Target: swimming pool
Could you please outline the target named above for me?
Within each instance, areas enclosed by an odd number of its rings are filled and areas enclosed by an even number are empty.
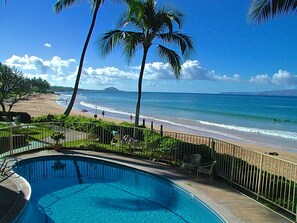
[[[22,176],[30,183],[32,190],[32,194],[29,205],[20,222],[110,222],[119,222],[123,223],[134,222],[156,222],[160,223],[189,222],[201,223],[210,222],[214,223],[221,222],[226,222],[220,216],[191,194],[181,188],[170,181],[132,168],[101,160],[83,157],[65,156],[48,156],[41,158],[33,158],[20,161],[14,169],[16,173]]]

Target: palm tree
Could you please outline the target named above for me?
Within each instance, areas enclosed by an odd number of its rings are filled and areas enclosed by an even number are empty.
[[[160,57],[166,59],[169,63],[177,79],[179,78],[181,71],[181,59],[178,53],[154,41],[159,41],[163,43],[177,43],[182,55],[187,55],[194,48],[190,37],[177,31],[173,32],[174,25],[177,25],[180,31],[183,16],[181,12],[173,10],[172,8],[166,7],[159,9],[156,8],[155,0],[140,0],[124,14],[118,25],[118,29],[112,30],[103,34],[99,41],[102,56],[104,56],[111,52],[117,44],[123,44],[124,48],[123,54],[125,55],[129,63],[135,54],[137,49],[142,49],[142,59],[138,82],[138,97],[136,106],[135,121],[135,127],[138,127],[139,123],[140,106],[142,91],[142,82],[148,53],[151,46],[156,45],[157,47],[157,51]],[[127,27],[131,29],[129,30],[123,29]]]
[[[92,6],[91,5],[91,10],[93,15],[90,27],[84,44],[80,59],[79,66],[77,73],[76,81],[75,84],[72,96],[68,106],[64,113],[67,117],[70,113],[73,107],[78,90],[80,79],[82,72],[85,54],[95,25],[97,15],[99,8],[104,2],[104,0],[91,0]],[[62,12],[61,11],[65,8],[67,8],[72,6],[80,2],[79,0],[58,0],[55,4],[54,9],[56,13]],[[130,7],[134,7],[137,6],[137,0],[119,0],[117,1],[122,1],[128,3]]]
[[[253,0],[248,13],[248,18],[253,21],[255,21],[258,23],[264,22],[271,18],[273,18],[278,15],[281,14],[289,14],[296,13],[297,11],[297,0]]]
[[[70,113],[73,107],[78,90],[79,83],[82,71],[84,60],[85,55],[89,42],[90,39],[95,25],[97,15],[100,5],[104,3],[104,0],[92,0],[91,3],[92,3],[91,10],[93,15],[90,27],[84,44],[80,59],[79,66],[77,73],[76,81],[75,84],[72,96],[68,106],[64,113],[67,117]],[[55,4],[54,9],[56,13],[62,12],[61,11],[65,8],[67,8],[76,4],[80,1],[77,0],[58,0]]]

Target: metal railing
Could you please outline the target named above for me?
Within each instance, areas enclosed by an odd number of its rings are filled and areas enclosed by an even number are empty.
[[[179,165],[183,158],[192,154],[199,153],[202,157],[202,162],[206,162],[212,160],[216,160],[217,164],[215,170],[216,175],[238,189],[257,199],[268,203],[288,213],[297,223],[297,164],[281,159],[277,157],[243,148],[226,142],[210,138],[180,133],[168,132],[142,128],[137,128],[113,125],[102,125],[91,123],[36,123],[28,125],[11,126],[0,129],[0,159],[20,153],[38,149],[52,148],[56,141],[50,137],[55,132],[62,132],[66,138],[58,142],[65,148],[69,148],[84,149],[102,151],[109,151],[132,154],[150,159]]]

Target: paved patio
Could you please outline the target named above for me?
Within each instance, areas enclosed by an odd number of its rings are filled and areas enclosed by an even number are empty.
[[[101,159],[104,159],[152,173],[159,176],[167,178],[186,189],[202,200],[215,210],[219,212],[228,222],[236,222],[269,223],[274,222],[284,223],[291,222],[244,195],[221,183],[214,181],[212,184],[207,177],[201,178],[196,181],[195,176],[190,174],[182,169],[143,159],[110,153],[104,153],[89,151],[80,151],[76,150],[72,151],[59,152],[48,150],[34,153],[18,156],[18,158],[23,159],[31,157],[49,155],[58,155],[62,154],[80,156],[90,156]],[[0,178],[0,222],[10,222],[21,215],[23,208],[26,204],[30,194],[29,186],[25,183],[21,177],[13,175],[5,179]]]

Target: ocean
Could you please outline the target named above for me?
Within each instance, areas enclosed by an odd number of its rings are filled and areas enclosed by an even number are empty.
[[[163,127],[191,134],[216,138],[216,139],[253,144],[297,153],[297,97],[275,96],[260,96],[244,95],[210,94],[186,93],[161,93],[145,92],[142,94],[140,124],[144,118],[148,127],[153,120],[155,126],[159,126],[163,123]],[[101,113],[103,109],[106,116],[129,122],[131,113],[134,117],[137,98],[137,92],[122,92],[112,93],[93,90],[85,91],[83,90],[78,93],[74,107],[75,109],[80,110],[84,109],[93,114],[97,113],[99,118],[101,118]],[[57,101],[58,104],[66,107],[71,97],[71,92],[60,92]]]

